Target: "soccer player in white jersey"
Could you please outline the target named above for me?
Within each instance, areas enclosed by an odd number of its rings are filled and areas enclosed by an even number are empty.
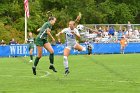
[[[86,51],[86,48],[82,46],[76,42],[76,37],[80,38],[80,35],[78,31],[75,27],[75,21],[70,21],[69,23],[69,27],[62,30],[62,31],[55,35],[57,36],[62,35],[60,34],[65,33],[66,37],[66,46],[64,50],[64,55],[63,59],[64,57],[63,63],[64,61],[65,73],[66,75],[69,74],[68,58],[68,57],[70,53],[70,50],[73,48],[79,51]]]

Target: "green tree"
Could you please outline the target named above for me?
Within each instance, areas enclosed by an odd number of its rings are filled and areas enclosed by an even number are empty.
[[[68,21],[73,20],[75,20],[79,12],[83,13],[82,14],[82,18],[80,21],[81,24],[91,24],[96,23],[100,24],[105,23],[127,23],[127,21],[131,21],[131,23],[139,23],[140,21],[140,0],[81,0],[83,1],[79,0],[29,0],[29,6],[30,14],[30,18],[28,18],[28,31],[31,31],[36,34],[36,29],[38,29],[42,24],[48,20],[48,16],[51,14],[48,15],[48,11],[52,12],[52,15],[57,17],[57,22],[54,28],[53,34],[57,33],[59,31],[67,26]],[[5,31],[5,35],[8,35],[15,31],[15,33],[19,32],[20,33],[24,33],[24,0],[0,0],[0,23],[4,25],[1,25],[1,28],[0,33],[2,33],[1,31]],[[22,37],[19,35],[13,34],[18,40],[23,41],[24,39],[24,37]],[[4,37],[0,37],[1,40]],[[9,28],[11,29],[7,29],[7,27]]]

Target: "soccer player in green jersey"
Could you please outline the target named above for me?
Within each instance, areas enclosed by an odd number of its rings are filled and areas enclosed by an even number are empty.
[[[54,66],[53,67],[54,63],[54,51],[51,45],[48,41],[47,38],[48,36],[51,37],[52,41],[55,42],[55,40],[51,33],[52,26],[55,24],[56,20],[56,18],[54,17],[49,17],[48,21],[44,23],[42,27],[38,29],[39,33],[36,38],[35,43],[37,47],[38,53],[38,54],[34,62],[34,64],[32,68],[34,76],[35,74],[36,76],[36,68],[39,61],[42,56],[42,49],[43,47],[50,52],[49,58],[50,62],[50,66],[49,69],[54,70],[52,71],[57,72]]]
[[[27,43],[29,44],[29,48],[30,60],[29,62],[32,62],[33,60],[33,55],[34,43],[34,39],[32,35],[32,32],[29,32],[29,38],[28,36]]]

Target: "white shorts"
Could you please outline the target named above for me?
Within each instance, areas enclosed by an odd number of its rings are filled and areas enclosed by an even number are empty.
[[[65,48],[66,48],[70,50],[74,48],[75,48],[75,47],[77,44],[77,42],[72,42],[74,43],[67,43]]]

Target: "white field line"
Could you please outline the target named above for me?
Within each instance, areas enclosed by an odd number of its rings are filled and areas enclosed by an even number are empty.
[[[45,75],[39,77],[46,77],[50,75],[51,73],[47,71],[46,70]]]
[[[33,75],[32,73],[32,76],[27,76],[23,75],[25,76],[21,76],[9,75],[2,75],[1,73],[0,77],[11,77],[9,78],[14,77],[20,77],[25,78],[23,77],[28,78],[44,78],[48,77],[51,73],[48,71],[43,71],[44,73],[46,74],[41,76],[37,75]],[[41,71],[43,70],[39,70]],[[22,70],[23,70],[23,69],[22,68]],[[24,70],[25,70],[25,69],[24,68]]]

